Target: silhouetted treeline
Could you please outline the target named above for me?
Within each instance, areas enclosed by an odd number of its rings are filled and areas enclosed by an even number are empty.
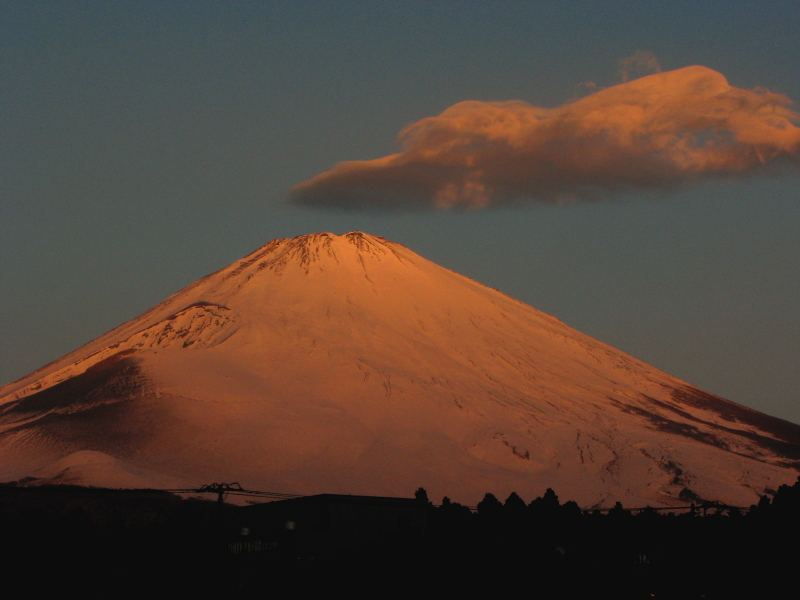
[[[800,550],[793,537],[800,533],[800,479],[792,486],[782,485],[772,499],[764,495],[758,504],[745,511],[715,503],[700,504],[687,511],[666,512],[647,509],[631,512],[618,503],[609,511],[582,511],[574,501],[561,502],[553,489],[527,503],[514,492],[502,502],[489,492],[477,506],[476,512],[445,497],[437,508],[430,504],[429,558],[458,581],[467,581],[486,586],[494,578],[532,585],[545,597],[595,597],[599,591],[613,591],[614,598],[716,598],[777,597],[782,585],[794,587]],[[417,500],[428,501],[423,489],[417,490]]]
[[[800,480],[792,486],[785,485],[744,512],[710,503],[677,514],[650,509],[633,512],[618,504],[609,511],[584,511],[574,502],[561,500],[552,489],[528,502],[514,493],[502,500],[488,492],[474,510],[445,498],[435,507],[421,487],[415,495],[427,515],[427,533],[402,529],[345,551],[323,552],[311,557],[295,555],[291,546],[252,545],[266,550],[239,556],[231,552],[230,516],[240,509],[210,501],[186,500],[165,492],[101,490],[64,486],[29,488],[0,487],[0,562],[7,579],[34,583],[39,591],[79,590],[85,597],[107,597],[113,594],[206,594],[237,590],[260,594],[338,591],[381,596],[392,592],[447,596],[482,592],[507,595],[520,588],[528,598],[777,598],[781,589],[794,585],[794,571],[800,559],[796,536],[800,529]],[[291,537],[304,523],[292,523],[283,536]]]

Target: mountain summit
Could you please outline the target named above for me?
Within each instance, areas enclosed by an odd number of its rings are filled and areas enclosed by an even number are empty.
[[[248,488],[286,492],[404,495],[423,485],[435,499],[443,494],[473,504],[488,490],[502,496],[514,491],[530,499],[550,487],[585,506],[608,505],[618,500],[628,505],[672,505],[705,498],[747,506],[768,490],[793,481],[800,466],[800,427],[713,396],[569,327],[551,316],[426,260],[405,247],[376,236],[353,232],[342,235],[323,233],[273,241],[239,261],[186,287],[149,311],[32,374],[0,388],[0,481],[34,478],[43,482],[72,482],[96,485],[169,487],[235,480]]]

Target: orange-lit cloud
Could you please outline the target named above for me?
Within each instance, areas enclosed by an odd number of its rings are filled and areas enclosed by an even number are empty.
[[[410,125],[398,134],[402,152],[374,160],[345,162],[293,188],[293,201],[309,205],[352,207],[464,207],[478,208],[536,200],[552,202],[603,198],[632,189],[664,188],[710,176],[736,176],[783,163],[800,164],[800,114],[788,108],[792,102],[785,96],[762,89],[746,90],[730,86],[722,74],[699,65],[673,71],[657,73],[607,88],[557,108],[541,108],[519,101],[495,102],[466,101],[454,105],[441,114]]]

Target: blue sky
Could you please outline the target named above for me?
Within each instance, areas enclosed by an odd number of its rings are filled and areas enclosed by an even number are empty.
[[[800,423],[800,170],[704,182],[666,192],[629,192],[610,201],[468,210],[395,211],[323,209],[292,205],[287,201],[290,188],[345,160],[369,160],[398,151],[394,141],[401,128],[465,100],[519,100],[550,108],[576,98],[589,80],[602,88],[619,82],[619,61],[639,51],[653,52],[664,71],[699,64],[723,73],[733,86],[746,89],[762,87],[800,101],[800,6],[797,2],[67,2],[1,1],[0,15],[0,384],[18,378],[135,316],[192,281],[226,265],[272,239],[320,231],[364,230],[404,244],[423,256],[548,312],[574,327],[707,390],[774,415]]]

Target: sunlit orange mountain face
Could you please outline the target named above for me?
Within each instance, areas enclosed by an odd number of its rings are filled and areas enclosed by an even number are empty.
[[[62,482],[115,487],[180,487],[235,480],[246,488],[302,494],[339,493],[409,496],[422,485],[435,500],[445,495],[465,503],[476,503],[488,490],[503,497],[513,491],[530,500],[548,487],[586,507],[622,502],[628,506],[685,504],[701,498],[748,506],[767,490],[795,481],[800,463],[800,427],[713,396],[590,337],[533,308],[424,259],[402,245],[354,231],[340,236],[325,233],[275,240],[234,264],[198,281],[133,320],[22,379],[0,388],[0,481]]]

